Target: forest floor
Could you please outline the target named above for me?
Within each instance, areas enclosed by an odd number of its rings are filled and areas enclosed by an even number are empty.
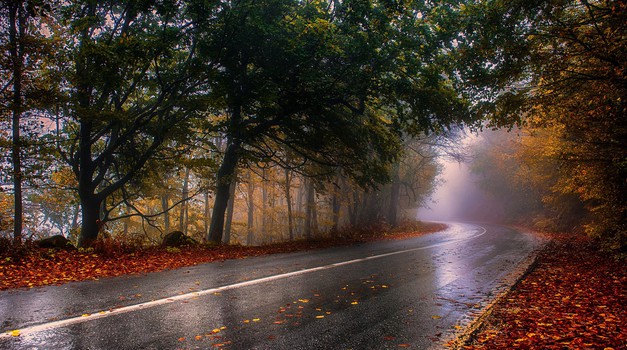
[[[99,242],[95,248],[75,250],[62,250],[39,248],[31,242],[17,250],[13,249],[4,249],[0,256],[0,290],[35,287],[49,285],[59,285],[74,281],[92,280],[129,274],[140,274],[179,268],[209,262],[315,249],[379,240],[404,239],[443,230],[446,226],[442,224],[417,222],[407,222],[392,230],[382,226],[372,227],[366,230],[346,231],[337,236],[306,241],[302,240],[258,246],[225,245],[211,246],[202,245],[177,247],[160,247],[138,248],[123,242],[111,240]]]
[[[484,317],[480,327],[461,348],[466,349],[511,349],[515,348],[528,349],[627,349],[627,272],[625,262],[603,253],[589,238],[570,235],[551,235],[549,243],[541,249],[534,265],[528,274],[516,284],[512,290],[495,303]]]

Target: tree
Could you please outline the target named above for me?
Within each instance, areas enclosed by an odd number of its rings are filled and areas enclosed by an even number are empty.
[[[214,91],[220,93],[227,119],[219,126],[227,136],[228,144],[217,179],[216,203],[212,217],[209,239],[218,242],[221,236],[230,180],[239,161],[256,157],[281,163],[273,144],[288,149],[305,163],[316,163],[329,169],[329,176],[335,173],[335,167],[341,167],[346,174],[365,187],[372,187],[389,180],[389,164],[398,158],[402,130],[414,135],[424,132],[442,132],[452,123],[473,122],[466,103],[447,78],[447,67],[443,62],[453,47],[453,34],[433,31],[443,19],[449,20],[447,6],[440,4],[400,4],[376,1],[324,2],[303,2],[267,1],[261,2],[240,2],[229,8],[221,26],[230,35],[224,48]],[[420,21],[428,16],[430,21]]]
[[[21,242],[22,230],[22,177],[21,154],[20,125],[20,117],[22,113],[22,106],[23,102],[22,91],[22,73],[24,62],[24,47],[23,42],[25,33],[26,19],[26,15],[23,1],[16,1],[9,4],[9,23],[10,51],[13,70],[13,85],[12,122],[12,151],[13,173],[14,205],[14,238],[15,242]]]
[[[30,135],[23,135],[23,133],[31,134],[39,131],[39,123],[31,118],[26,126],[24,115],[28,112],[33,110],[42,102],[38,92],[41,88],[43,78],[33,73],[50,52],[49,40],[43,38],[41,33],[42,25],[40,20],[46,17],[50,10],[48,0],[30,1],[17,0],[1,3],[0,10],[3,16],[2,31],[6,39],[0,40],[0,45],[7,58],[2,64],[2,69],[0,93],[4,105],[8,106],[9,111],[1,110],[2,115],[10,111],[11,117],[11,130],[10,143],[11,153],[13,201],[13,234],[15,243],[20,244],[23,233],[23,204],[24,200],[23,187],[24,180],[30,177],[25,177],[26,169],[23,158],[30,149],[27,139]],[[30,99],[26,100],[27,95]]]
[[[288,221],[288,235],[289,241],[294,241],[294,227],[292,203],[291,189],[292,179],[292,175],[288,169],[284,169],[284,176],[285,180],[283,185],[285,193],[285,197],[287,209],[287,213],[286,213]]]
[[[382,134],[378,139],[358,137],[357,133],[370,128],[366,134],[371,136],[377,122],[353,101],[358,98],[352,90],[356,86],[347,86],[346,82],[358,75],[347,71],[361,69],[362,61],[350,62],[342,56],[351,54],[335,46],[343,43],[325,37],[338,30],[329,21],[329,14],[324,14],[316,3],[302,4],[297,2],[269,1],[253,3],[245,1],[234,5],[224,14],[222,27],[226,33],[232,33],[223,50],[214,91],[222,94],[221,102],[226,108],[227,119],[219,126],[227,136],[227,147],[217,177],[216,197],[209,237],[212,241],[221,241],[229,185],[239,161],[262,154],[271,155],[275,152],[266,146],[268,142],[291,148],[302,157],[314,161],[335,165],[350,159],[355,168],[359,167],[354,158],[342,153],[355,153],[358,141],[367,150],[373,148],[364,145],[370,140],[375,147],[385,148]],[[379,166],[373,162],[361,162],[368,166]]]
[[[94,1],[64,3],[60,13],[60,23],[69,25],[69,31],[63,32],[60,27],[55,34],[66,38],[64,53],[71,63],[63,82],[67,103],[62,104],[58,117],[63,119],[61,126],[66,138],[60,141],[59,151],[66,163],[70,165],[77,179],[82,213],[82,223],[78,246],[88,246],[96,239],[105,219],[105,200],[117,192],[124,196],[126,186],[138,179],[144,166],[160,152],[170,139],[188,134],[186,122],[204,110],[205,75],[203,74],[206,62],[200,59],[197,51],[199,28],[208,21],[206,15],[211,9],[205,8],[202,1],[188,1],[184,3],[166,0],[157,2],[149,1]]]
[[[627,210],[625,177],[627,173],[626,163],[627,155],[624,145],[627,135],[625,116],[627,40],[625,33],[627,3],[623,1],[538,1],[487,2],[467,9],[475,19],[465,37],[466,62],[479,61],[488,56],[495,57],[493,64],[468,70],[463,74],[473,83],[492,81],[497,88],[490,89],[483,83],[484,91],[492,93],[496,98],[485,95],[493,107],[490,111],[494,117],[509,115],[520,121],[524,116],[530,133],[544,137],[531,137],[528,146],[535,147],[537,156],[553,166],[534,169],[541,174],[558,169],[547,185],[550,189],[544,201],[559,204],[550,196],[577,198],[586,209],[584,228],[590,235],[601,238],[613,249],[624,249],[627,245],[625,233]]]

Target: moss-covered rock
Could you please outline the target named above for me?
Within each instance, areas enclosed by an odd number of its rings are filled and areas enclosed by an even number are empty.
[[[162,242],[161,246],[166,247],[176,247],[193,245],[197,245],[199,242],[180,231],[174,231],[165,235]]]
[[[62,235],[55,235],[50,237],[44,238],[38,241],[37,240],[37,245],[42,248],[57,249],[62,249],[75,250],[76,248],[67,238]]]

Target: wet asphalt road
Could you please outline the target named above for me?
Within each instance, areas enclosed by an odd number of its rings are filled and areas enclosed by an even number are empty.
[[[0,293],[0,349],[355,349],[441,348],[446,340],[458,332],[492,300],[496,293],[506,287],[505,280],[540,243],[530,236],[507,228],[489,225],[451,224],[449,230],[409,240],[376,242],[354,246],[228,261],[139,276],[130,276]],[[20,336],[11,336],[11,330],[20,330]]]

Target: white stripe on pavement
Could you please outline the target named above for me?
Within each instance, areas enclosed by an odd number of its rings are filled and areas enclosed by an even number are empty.
[[[482,229],[482,232],[472,236],[434,244],[430,245],[382,254],[311,268],[256,279],[208,289],[168,297],[151,301],[98,312],[56,321],[36,325],[13,331],[6,331],[0,334],[0,339],[17,336],[25,336],[46,330],[54,329],[94,320],[108,317],[114,315],[126,313],[193,298],[234,289],[253,285],[292,277],[314,272],[321,271],[375,259],[417,251],[442,246],[476,238],[485,234],[487,230],[480,226],[476,226]]]

